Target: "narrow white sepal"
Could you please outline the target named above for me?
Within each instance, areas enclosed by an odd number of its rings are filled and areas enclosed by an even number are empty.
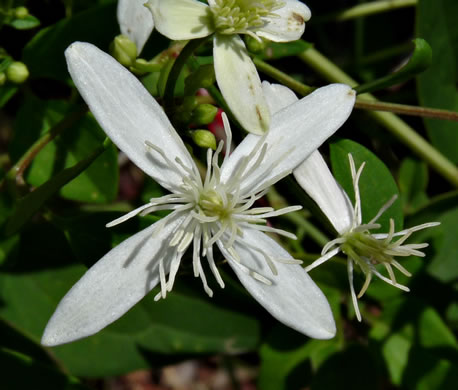
[[[268,107],[262,91],[261,82],[255,66],[249,56],[244,43],[238,35],[228,35],[216,34],[214,38],[214,63],[217,82],[223,96],[232,112],[243,127],[249,132],[255,134],[262,135],[269,129],[270,119],[270,115]]]
[[[285,6],[273,12],[275,14],[279,17],[266,17],[267,23],[255,33],[256,34],[269,40],[276,42],[286,42],[298,40],[304,32],[305,26],[305,22],[309,20],[311,16],[311,11],[306,5],[299,1],[295,0],[281,0],[286,3]]]
[[[347,195],[336,181],[319,151],[315,151],[301,164],[293,171],[294,176],[299,184],[305,191],[317,204],[329,220],[340,235],[348,231],[352,227],[353,213],[353,209]]]
[[[338,129],[347,119],[353,108],[356,94],[349,86],[342,84],[332,84],[318,89],[311,94],[275,113],[271,119],[271,128],[264,138],[268,146],[266,155],[269,156],[269,161],[262,164],[249,175],[242,178],[240,194],[244,194],[246,189],[255,186],[260,187],[274,177],[283,172],[292,171]],[[222,182],[229,180],[242,158],[251,153],[256,147],[260,137],[253,135],[248,135],[239,145],[224,164],[221,174]],[[248,167],[252,165],[254,158]],[[275,162],[276,157],[279,161]]]
[[[159,281],[158,263],[162,257],[167,274],[169,270],[173,248],[168,247],[167,241],[173,231],[184,219],[182,214],[173,214],[168,217],[167,225],[162,220],[141,231],[123,242],[110,251],[91,267],[71,289],[60,302],[56,310],[47,325],[40,343],[47,346],[53,346],[66,343],[89,336],[99,331],[120,317],[145,296]],[[158,227],[162,227],[162,231],[156,231]]]
[[[213,32],[212,21],[208,5],[196,0],[150,0],[146,3],[146,7],[152,12],[155,27],[161,34],[172,40],[183,40],[201,38],[209,35]]]
[[[336,327],[330,307],[326,298],[322,292],[300,265],[275,261],[275,266],[278,272],[277,276],[272,276],[270,268],[261,254],[242,242],[235,242],[234,248],[240,256],[242,264],[250,268],[259,274],[267,277],[272,283],[271,285],[258,281],[243,270],[237,262],[228,261],[241,282],[254,298],[275,318],[286,325],[310,337],[321,339],[333,338],[336,332]],[[248,228],[243,228],[243,241],[253,246],[261,248],[273,258],[294,260],[282,247],[264,233]],[[218,245],[224,256],[230,258],[222,242],[218,240]]]
[[[89,43],[76,42],[69,46],[65,53],[70,74],[78,90],[105,132],[118,147],[140,168],[164,187],[170,190],[182,183],[182,176],[172,169],[154,152],[149,151],[145,145],[145,141],[150,141],[165,152],[171,161],[175,161],[177,157],[190,168],[196,169],[195,165],[183,142],[174,129],[160,106],[138,80],[133,75],[110,56]]]
[[[145,0],[118,0],[117,13],[118,22],[120,26],[121,33],[127,37],[137,45],[137,55],[139,55],[152,32],[154,27],[154,24],[151,12],[144,6]]]

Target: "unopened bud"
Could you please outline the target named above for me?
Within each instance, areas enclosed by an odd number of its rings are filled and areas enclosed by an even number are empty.
[[[192,132],[192,138],[196,145],[203,148],[210,148],[214,150],[216,150],[216,139],[214,135],[210,131],[206,130],[196,130]]]
[[[24,63],[17,61],[15,61],[10,64],[6,70],[6,78],[10,81],[17,84],[20,84],[26,81],[29,76],[29,72],[27,67]]]
[[[18,19],[22,19],[26,18],[29,14],[29,12],[27,8],[23,6],[21,6],[16,8],[15,8],[14,12],[14,16]]]
[[[253,53],[258,53],[262,51],[266,48],[268,42],[262,39],[260,41],[248,35],[244,35],[245,41],[245,43],[248,50]]]
[[[137,55],[137,49],[136,44],[132,41],[126,36],[122,35],[117,35],[110,45],[110,52],[113,57],[121,64],[125,66],[131,66],[135,62]]]
[[[4,72],[0,72],[0,86],[3,86],[5,84],[6,80],[7,79],[5,74]]]
[[[192,114],[192,123],[196,125],[205,125],[209,124],[213,122],[218,112],[218,108],[210,104],[199,104],[194,110]]]

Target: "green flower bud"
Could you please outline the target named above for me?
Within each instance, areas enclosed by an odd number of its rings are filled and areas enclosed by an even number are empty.
[[[213,122],[218,111],[218,108],[210,104],[199,104],[194,110],[192,114],[192,123],[196,125],[206,125]]]
[[[121,35],[117,35],[110,45],[110,54],[120,63],[125,66],[131,66],[135,62],[137,55],[137,48],[135,43],[130,40],[127,36]]]
[[[246,46],[249,51],[253,53],[259,53],[265,50],[268,42],[264,40],[261,40],[261,42],[254,38],[248,35],[244,35]]]
[[[17,84],[20,84],[26,81],[29,76],[29,72],[27,67],[24,63],[17,61],[13,62],[12,62],[6,70],[6,78],[10,81]]]
[[[0,72],[0,86],[3,86],[5,84],[6,80],[7,79],[5,74],[4,72]]]
[[[196,145],[203,148],[211,148],[212,150],[216,150],[216,139],[214,135],[210,131],[206,130],[196,130],[192,132],[192,138]]]
[[[15,18],[19,19],[23,19],[27,17],[29,14],[29,12],[27,8],[23,6],[21,6],[16,8],[15,7],[14,14]]]

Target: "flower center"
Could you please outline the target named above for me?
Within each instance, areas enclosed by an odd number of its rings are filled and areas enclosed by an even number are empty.
[[[201,193],[199,198],[198,207],[203,211],[206,216],[211,217],[217,217],[221,220],[224,220],[230,217],[231,211],[227,206],[223,200],[222,196],[214,189],[210,189]]]
[[[214,22],[216,31],[222,34],[231,34],[246,33],[251,30],[261,27],[266,23],[263,18],[270,16],[277,16],[272,12],[284,6],[284,2],[275,0],[215,0],[210,8],[214,18]]]

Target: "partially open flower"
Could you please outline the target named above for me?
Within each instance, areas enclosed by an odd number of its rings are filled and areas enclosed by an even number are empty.
[[[202,178],[191,156],[162,109],[136,78],[111,57],[89,43],[75,43],[66,50],[66,57],[72,79],[101,126],[114,143],[139,167],[171,193],[157,198],[109,224],[113,226],[139,214],[146,214],[161,210],[172,210],[171,214],[121,243],[102,258],[77,282],[62,300],[46,327],[42,341],[44,345],[55,345],[69,342],[95,333],[120,317],[158,284],[161,288],[155,299],[165,298],[171,290],[185,251],[192,245],[192,260],[194,275],[200,278],[208,296],[214,294],[207,281],[200,257],[206,257],[209,268],[220,286],[225,286],[213,259],[215,243],[246,289],[278,320],[310,337],[329,338],[335,334],[335,326],[329,306],[323,294],[294,258],[263,232],[272,232],[293,238],[292,234],[265,224],[266,219],[299,209],[296,205],[279,210],[268,207],[253,207],[255,201],[264,195],[270,186],[288,174],[327,138],[337,130],[350,114],[355,100],[355,93],[346,85],[336,84],[318,89],[312,94],[273,114],[271,130],[262,137],[249,134],[230,155],[231,134],[227,118],[223,117],[227,140],[226,152],[221,166],[218,159],[225,143],[220,143],[215,153],[208,149],[206,177]],[[264,83],[264,89],[269,101],[277,98],[277,86]]]
[[[214,34],[214,47],[213,52],[216,77],[218,85],[227,103],[243,127],[249,132],[261,135],[270,128],[270,114],[262,91],[260,78],[254,65],[239,34],[247,34],[258,40],[266,38],[277,43],[298,40],[304,32],[305,22],[310,19],[311,13],[306,5],[296,0],[209,0],[207,5],[196,0],[150,0],[147,4],[153,15],[155,26],[160,33],[173,40],[184,40],[201,38]]]
[[[396,195],[391,198],[368,223],[362,224],[361,201],[358,183],[365,164],[356,169],[352,155],[348,154],[355,196],[355,203],[353,207],[347,195],[337,183],[319,152],[316,151],[294,171],[294,176],[301,186],[323,211],[338,233],[339,237],[329,242],[322,250],[322,256],[306,268],[307,272],[327,261],[341,251],[347,256],[347,269],[352,299],[357,318],[361,322],[361,316],[358,306],[357,299],[362,297],[369,285],[374,275],[391,285],[405,291],[410,291],[407,287],[398,283],[394,274],[393,267],[397,269],[406,276],[412,276],[394,257],[423,256],[425,254],[419,250],[428,246],[428,243],[414,244],[404,244],[413,232],[439,225],[437,222],[427,223],[397,232],[395,232],[394,220],[390,219],[390,229],[388,233],[375,234],[370,231],[382,227],[376,222],[380,217],[396,200]],[[365,275],[365,281],[358,295],[356,294],[353,281],[353,271],[355,263]],[[376,267],[381,264],[386,270],[389,277],[383,276]]]

